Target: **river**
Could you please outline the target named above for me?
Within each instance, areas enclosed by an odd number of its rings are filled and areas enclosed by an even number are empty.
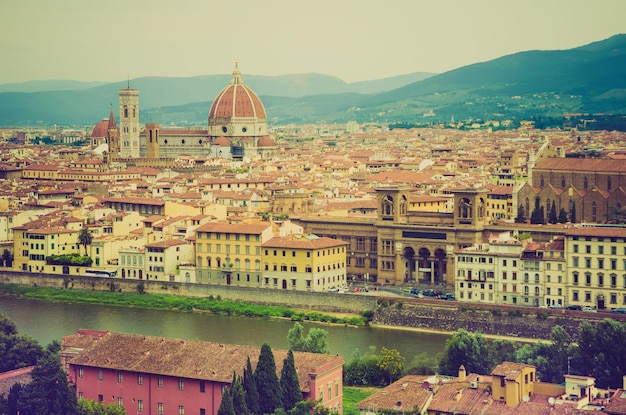
[[[26,334],[44,345],[74,333],[81,328],[117,332],[226,343],[259,346],[266,342],[274,349],[284,349],[288,347],[287,334],[293,323],[283,319],[263,319],[214,315],[210,314],[88,304],[60,303],[0,296],[0,312],[16,323],[19,334]],[[398,350],[408,365],[415,355],[424,352],[433,355],[443,350],[448,335],[386,328],[351,327],[305,323],[305,333],[312,327],[320,327],[328,331],[329,352],[340,355],[348,362],[357,347],[363,353],[374,345],[379,352],[382,347]]]

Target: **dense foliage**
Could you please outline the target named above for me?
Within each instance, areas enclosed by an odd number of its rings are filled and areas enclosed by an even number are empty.
[[[259,396],[259,405],[262,414],[270,414],[282,406],[282,392],[277,374],[277,371],[273,354],[269,345],[265,342],[261,347],[259,359],[254,375]]]
[[[46,263],[50,265],[58,265],[81,266],[91,266],[93,262],[92,258],[75,253],[69,254],[51,255],[46,257]]]
[[[304,328],[302,324],[298,322],[295,322],[293,327],[288,332],[288,338],[289,348],[295,351],[302,351],[316,353],[328,353],[328,348],[327,331],[320,328],[311,328],[305,338],[304,333]]]

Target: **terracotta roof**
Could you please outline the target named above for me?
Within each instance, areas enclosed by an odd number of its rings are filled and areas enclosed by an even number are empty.
[[[232,381],[233,370],[242,375],[248,356],[254,369],[258,361],[260,347],[222,344],[199,341],[116,333],[108,333],[98,337],[71,359],[70,364],[92,367],[157,374],[176,377],[208,380],[228,384]],[[300,352],[294,352],[294,359],[303,392],[310,392],[309,376],[343,364],[343,360],[340,356]],[[278,377],[282,369],[283,361],[287,354],[287,350],[273,350]]]
[[[35,366],[28,366],[30,367],[21,368],[6,372],[0,373],[0,396],[7,397],[11,388],[14,384],[19,383],[25,385],[31,382],[31,372]]]
[[[408,375],[391,384],[355,405],[358,408],[381,411],[382,410],[409,411],[417,408],[421,414],[433,393],[428,389],[431,385],[425,381],[433,376],[424,376]]]
[[[515,380],[521,374],[523,369],[528,368],[534,368],[534,366],[519,363],[511,362],[503,362],[495,367],[491,373],[492,376],[504,376],[508,380]]]
[[[566,235],[569,236],[585,236],[608,237],[626,237],[626,227],[608,227],[585,227],[575,228],[567,230]]]
[[[243,118],[257,118],[266,119],[266,114],[263,105],[257,95],[248,87],[244,84],[238,67],[236,64],[230,85],[223,89],[214,100],[209,112],[209,121],[214,119]]]
[[[626,160],[622,159],[586,159],[558,158],[547,158],[538,162],[533,170],[552,170],[601,172],[626,172]]]

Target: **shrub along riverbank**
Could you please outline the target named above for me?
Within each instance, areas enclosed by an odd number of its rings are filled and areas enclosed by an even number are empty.
[[[272,306],[229,300],[224,300],[219,297],[195,298],[155,294],[120,292],[90,291],[18,286],[14,285],[0,285],[0,293],[24,298],[63,302],[101,304],[156,309],[176,310],[190,312],[197,311],[217,314],[263,318],[288,318],[294,321],[308,321],[361,326],[365,325],[367,321],[367,316],[343,317],[329,315],[315,312],[297,311],[285,306]]]

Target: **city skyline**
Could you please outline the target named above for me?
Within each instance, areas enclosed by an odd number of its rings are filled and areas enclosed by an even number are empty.
[[[347,82],[370,80],[417,72],[441,73],[464,66],[527,50],[570,49],[626,32],[626,24],[621,17],[626,11],[626,3],[619,0],[584,1],[516,2],[496,2],[488,0],[475,0],[471,2],[444,1],[433,3],[406,1],[391,2],[356,1],[301,3],[278,0],[268,4],[245,0],[230,5],[192,0],[180,0],[175,6],[142,1],[129,3],[113,0],[97,6],[77,0],[61,0],[53,3],[0,1],[5,20],[0,29],[0,50],[6,64],[0,74],[0,84],[53,79],[111,82],[150,76],[179,77],[229,73],[235,60],[246,74],[273,76],[296,73],[319,73],[336,76]]]

